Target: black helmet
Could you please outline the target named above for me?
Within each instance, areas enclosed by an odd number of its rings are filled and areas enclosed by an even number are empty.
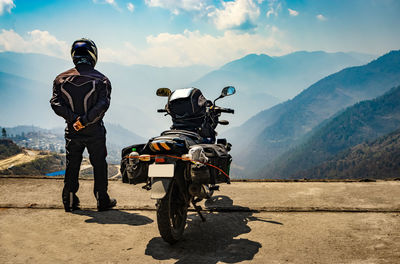
[[[96,65],[98,56],[97,49],[96,45],[95,44],[92,40],[84,38],[82,38],[77,40],[72,44],[71,51],[71,56],[75,65],[79,64],[80,63],[88,63],[92,65],[93,67]]]

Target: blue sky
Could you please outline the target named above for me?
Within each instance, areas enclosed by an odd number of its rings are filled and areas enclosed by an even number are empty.
[[[70,44],[76,39],[84,36],[93,39],[99,48],[100,61],[108,61],[126,65],[135,64],[146,64],[158,66],[186,66],[195,64],[217,66],[251,53],[263,53],[273,56],[277,56],[300,50],[322,50],[330,52],[345,51],[353,51],[381,55],[391,50],[400,48],[400,1],[396,0],[224,0],[67,0],[63,1],[39,0],[0,0],[0,51],[33,52],[68,59]]]

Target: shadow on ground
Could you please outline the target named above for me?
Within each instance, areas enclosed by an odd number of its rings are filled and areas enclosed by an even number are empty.
[[[262,221],[268,223],[283,225],[282,223],[260,219],[251,215],[254,213],[245,207],[235,206],[234,208],[241,212],[227,213],[216,212],[205,214],[206,222],[202,222],[200,218],[197,214],[189,214],[183,240],[173,245],[171,245],[163,241],[162,237],[156,237],[150,240],[144,253],[158,260],[176,259],[178,263],[218,263],[219,261],[227,263],[234,263],[246,260],[252,260],[262,246],[259,242],[253,241],[244,238],[234,239],[240,235],[248,233],[252,230],[247,224],[250,221]],[[233,206],[233,202],[228,196],[215,196],[206,202],[206,207],[211,210],[218,208]]]
[[[124,211],[116,210],[112,210],[100,212],[96,211],[88,210],[77,210],[72,213],[79,215],[84,215],[92,218],[84,221],[88,223],[109,224],[123,224],[135,226],[144,225],[149,224],[153,222],[153,220],[145,216],[139,214],[133,213],[129,213]]]

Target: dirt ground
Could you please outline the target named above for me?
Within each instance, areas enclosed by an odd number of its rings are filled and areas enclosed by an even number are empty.
[[[25,163],[30,162],[36,159],[39,154],[40,151],[30,150],[24,150],[24,152],[10,157],[2,160],[0,160],[0,170],[3,170],[8,168],[12,166],[16,166]]]
[[[400,182],[352,183],[237,183],[226,185],[210,200],[203,204],[207,221],[203,223],[194,211],[189,214],[183,240],[172,246],[164,242],[159,236],[153,202],[149,198],[150,194],[139,187],[126,185],[119,182],[110,181],[110,193],[119,200],[119,209],[103,212],[93,210],[91,193],[92,181],[81,181],[80,197],[85,209],[68,214],[59,208],[59,192],[62,186],[61,180],[25,179],[0,179],[0,263],[353,263],[400,263]],[[126,210],[122,208],[138,208],[135,210]]]

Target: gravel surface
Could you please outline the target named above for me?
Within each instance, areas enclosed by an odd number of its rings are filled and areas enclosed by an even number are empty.
[[[207,209],[204,213],[207,221],[203,223],[197,214],[190,211],[183,240],[172,246],[164,242],[158,233],[154,203],[149,197],[150,193],[137,186],[126,185],[116,181],[110,181],[110,192],[118,201],[120,209],[103,212],[93,210],[95,203],[92,193],[93,181],[82,180],[79,195],[85,209],[66,214],[61,208],[60,194],[62,186],[62,180],[0,178],[0,263],[279,263],[400,263],[400,182],[352,183],[236,183],[221,186],[221,191],[203,205]],[[123,210],[123,208],[137,208],[137,210]]]

